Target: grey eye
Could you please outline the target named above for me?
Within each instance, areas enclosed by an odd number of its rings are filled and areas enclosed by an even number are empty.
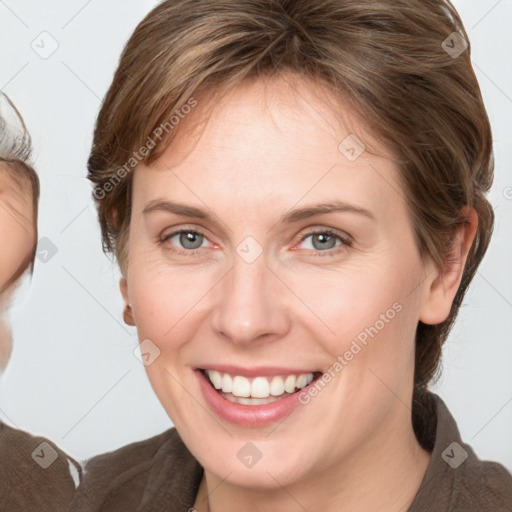
[[[315,250],[326,250],[334,248],[339,237],[336,235],[332,235],[325,233],[312,233],[304,238],[303,243],[305,243],[307,239],[311,239],[310,247],[305,248],[311,248]]]
[[[205,240],[204,236],[196,232],[192,231],[181,231],[169,237],[169,240],[176,245],[176,242],[172,242],[174,238],[179,237],[178,242],[178,247],[183,247],[184,249],[188,249],[192,250],[200,248]]]

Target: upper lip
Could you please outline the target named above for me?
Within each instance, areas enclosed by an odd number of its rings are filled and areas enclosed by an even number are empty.
[[[198,370],[215,370],[222,373],[226,373],[235,376],[253,377],[266,376],[300,375],[310,373],[316,374],[321,373],[317,370],[270,366],[254,366],[249,368],[230,365],[207,364],[196,368]]]

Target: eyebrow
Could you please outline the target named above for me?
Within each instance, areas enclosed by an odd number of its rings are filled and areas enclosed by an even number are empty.
[[[293,223],[316,215],[337,212],[346,212],[358,214],[368,217],[369,219],[376,220],[376,218],[372,212],[364,208],[341,201],[329,201],[310,205],[300,208],[294,209],[282,215],[278,222],[283,223]],[[207,221],[214,222],[213,217],[205,210],[192,206],[167,200],[156,199],[147,203],[143,210],[143,214],[147,214],[154,211],[165,211],[183,216],[202,219]]]

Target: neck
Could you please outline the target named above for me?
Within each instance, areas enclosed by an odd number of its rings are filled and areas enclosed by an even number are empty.
[[[195,509],[199,512],[218,512],[270,510],[277,512],[294,512],[305,509],[311,512],[346,512],[350,511],[369,512],[405,511],[412,502],[421,484],[430,460],[430,454],[421,448],[415,436],[411,421],[411,411],[402,403],[397,400],[397,406],[386,418],[373,435],[369,438],[350,455],[324,471],[309,475],[304,479],[287,486],[273,489],[249,489],[230,484],[205,470],[196,501]]]

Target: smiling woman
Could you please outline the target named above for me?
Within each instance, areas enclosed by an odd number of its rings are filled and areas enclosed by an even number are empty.
[[[427,389],[438,368],[441,351],[467,289],[488,247],[493,225],[493,209],[485,197],[493,179],[492,134],[470,59],[469,42],[460,18],[450,3],[439,0],[387,1],[177,0],[161,2],[139,25],[126,46],[98,118],[88,166],[106,251],[114,252],[121,268],[125,323],[136,326],[149,381],[175,427],[159,436],[90,460],[73,510],[236,510],[331,511],[509,510],[512,505],[512,477],[500,463],[481,461],[464,441],[442,399]]]

